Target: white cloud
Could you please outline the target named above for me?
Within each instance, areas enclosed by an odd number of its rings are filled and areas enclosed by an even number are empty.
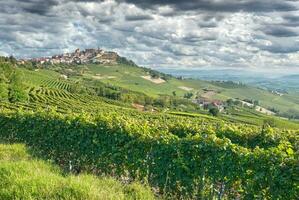
[[[49,55],[73,50],[77,48],[93,48],[100,47],[106,49],[114,50],[141,65],[156,67],[187,67],[191,68],[204,67],[221,67],[248,68],[265,70],[290,68],[295,69],[299,68],[298,54],[299,50],[299,30],[294,21],[299,11],[284,11],[290,7],[283,7],[279,1],[273,2],[282,7],[273,13],[270,4],[257,10],[246,3],[235,4],[228,1],[232,5],[231,9],[221,0],[219,4],[224,7],[212,7],[207,4],[203,5],[205,9],[201,8],[197,10],[182,3],[177,5],[169,4],[150,6],[146,3],[141,5],[107,0],[102,2],[90,1],[73,1],[65,0],[58,3],[54,0],[49,1],[49,7],[36,6],[28,9],[29,2],[24,8],[25,3],[17,0],[0,3],[5,5],[0,9],[0,53],[7,55],[14,55],[20,57],[32,57]],[[242,9],[238,9],[241,4],[249,7]]]

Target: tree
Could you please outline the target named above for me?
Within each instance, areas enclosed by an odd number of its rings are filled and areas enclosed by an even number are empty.
[[[189,92],[184,94],[184,98],[190,99],[191,97],[192,99],[193,93]]]
[[[168,97],[162,96],[160,97],[156,99],[155,98],[154,105],[161,107],[163,107],[164,108],[169,106],[169,102],[167,98]]]
[[[17,63],[17,61],[12,54],[9,58],[10,63],[15,64]]]
[[[214,116],[218,116],[219,112],[219,109],[216,107],[212,107],[209,109],[209,113]]]
[[[175,98],[176,95],[176,91],[173,91],[172,93]]]
[[[22,74],[16,71],[14,71],[10,78],[10,82],[8,96],[10,102],[18,102],[27,101],[28,99],[28,95],[26,91],[26,88],[23,82],[22,78]]]
[[[86,94],[86,88],[82,86],[83,85],[79,82],[75,82],[77,83],[71,85],[70,87],[70,91],[71,93]]]
[[[259,101],[258,100],[254,100],[253,102],[254,106],[258,106],[259,105]]]
[[[144,101],[145,101],[145,105],[152,105],[153,103],[153,98],[149,97],[150,96],[145,96]]]
[[[234,103],[233,99],[229,99],[225,102],[228,104],[226,105],[230,107],[234,105]]]

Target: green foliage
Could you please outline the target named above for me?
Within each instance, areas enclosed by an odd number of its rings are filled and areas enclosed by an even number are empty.
[[[173,91],[172,93],[175,98],[176,95],[176,91]]]
[[[246,88],[247,86],[245,84],[241,83],[239,83],[231,81],[212,81],[212,84],[218,86],[225,88],[231,89],[238,88]]]
[[[68,91],[72,93],[82,94],[86,94],[87,92],[86,88],[82,86],[82,83],[78,82],[76,83],[75,83],[71,85],[70,86]]]
[[[189,99],[193,97],[193,93],[191,92],[186,93],[184,94],[184,98],[185,98]]]
[[[130,66],[138,66],[131,60],[129,60],[124,57],[117,57],[117,63]]]
[[[4,101],[8,100],[8,85],[2,82],[2,84],[0,81],[0,101]]]
[[[7,100],[7,98],[10,102],[25,101],[28,99],[26,88],[22,79],[22,74],[12,67],[12,63],[15,61],[13,57],[9,57],[11,58],[8,58],[7,62],[1,62],[0,60],[0,99],[3,100]]]
[[[22,77],[22,73],[21,75],[20,72],[16,72],[16,71],[11,75],[10,79],[10,83],[9,88],[8,98],[10,102],[18,102],[27,101],[28,99],[28,97],[25,85],[24,85]]]
[[[236,104],[233,102],[236,102],[232,99],[228,99],[226,102],[227,106],[230,107],[234,106]]]
[[[286,112],[281,113],[281,116],[285,117],[289,119],[297,119],[298,121],[299,117],[299,111],[292,109],[290,109]]]
[[[24,142],[30,146],[38,155],[54,161],[67,169],[70,161],[76,171],[110,175],[117,177],[127,176],[129,180],[144,180],[152,186],[158,188],[160,192],[176,198],[197,198],[206,199],[220,197],[226,199],[238,198],[245,199],[296,199],[298,192],[296,188],[296,178],[297,153],[298,131],[284,131],[267,127],[262,130],[254,126],[230,125],[222,124],[217,122],[214,126],[212,121],[201,121],[180,117],[172,117],[161,115],[140,114],[127,110],[119,110],[117,114],[104,112],[95,116],[85,114],[79,115],[63,115],[53,112],[29,113],[25,112],[11,113],[2,112],[0,119],[2,126],[0,133],[1,139]]]
[[[273,118],[269,118],[264,120],[264,125],[267,125],[271,127],[276,127],[275,120]]]
[[[219,112],[219,109],[216,107],[212,107],[209,109],[209,113],[214,116],[218,116]]]

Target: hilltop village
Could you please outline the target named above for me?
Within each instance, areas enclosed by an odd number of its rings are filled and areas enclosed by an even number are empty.
[[[75,52],[71,53],[66,53],[58,55],[55,55],[51,57],[45,57],[29,59],[29,60],[30,61],[35,62],[41,64],[49,63],[52,64],[58,64],[62,63],[69,64],[79,64],[92,63],[105,64],[112,65],[117,64],[120,57],[117,53],[105,51],[101,49],[88,49],[81,51],[79,50],[81,49],[76,49]],[[21,63],[24,62],[28,61],[28,60],[20,60]]]

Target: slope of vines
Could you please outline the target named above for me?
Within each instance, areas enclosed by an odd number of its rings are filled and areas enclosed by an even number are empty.
[[[99,175],[108,174],[121,179],[146,181],[153,187],[157,188],[160,193],[179,198],[198,198],[207,199],[211,198],[228,199],[295,199],[299,196],[298,189],[298,131],[291,131],[268,128],[249,127],[241,124],[235,125],[183,117],[179,117],[157,114],[144,114],[126,109],[108,112],[102,112],[92,116],[88,114],[62,114],[55,111],[41,112],[25,112],[21,110],[13,112],[3,108],[0,117],[1,128],[0,133],[1,139],[26,143],[41,156],[51,159],[67,169],[70,162],[78,172],[91,172]]]

